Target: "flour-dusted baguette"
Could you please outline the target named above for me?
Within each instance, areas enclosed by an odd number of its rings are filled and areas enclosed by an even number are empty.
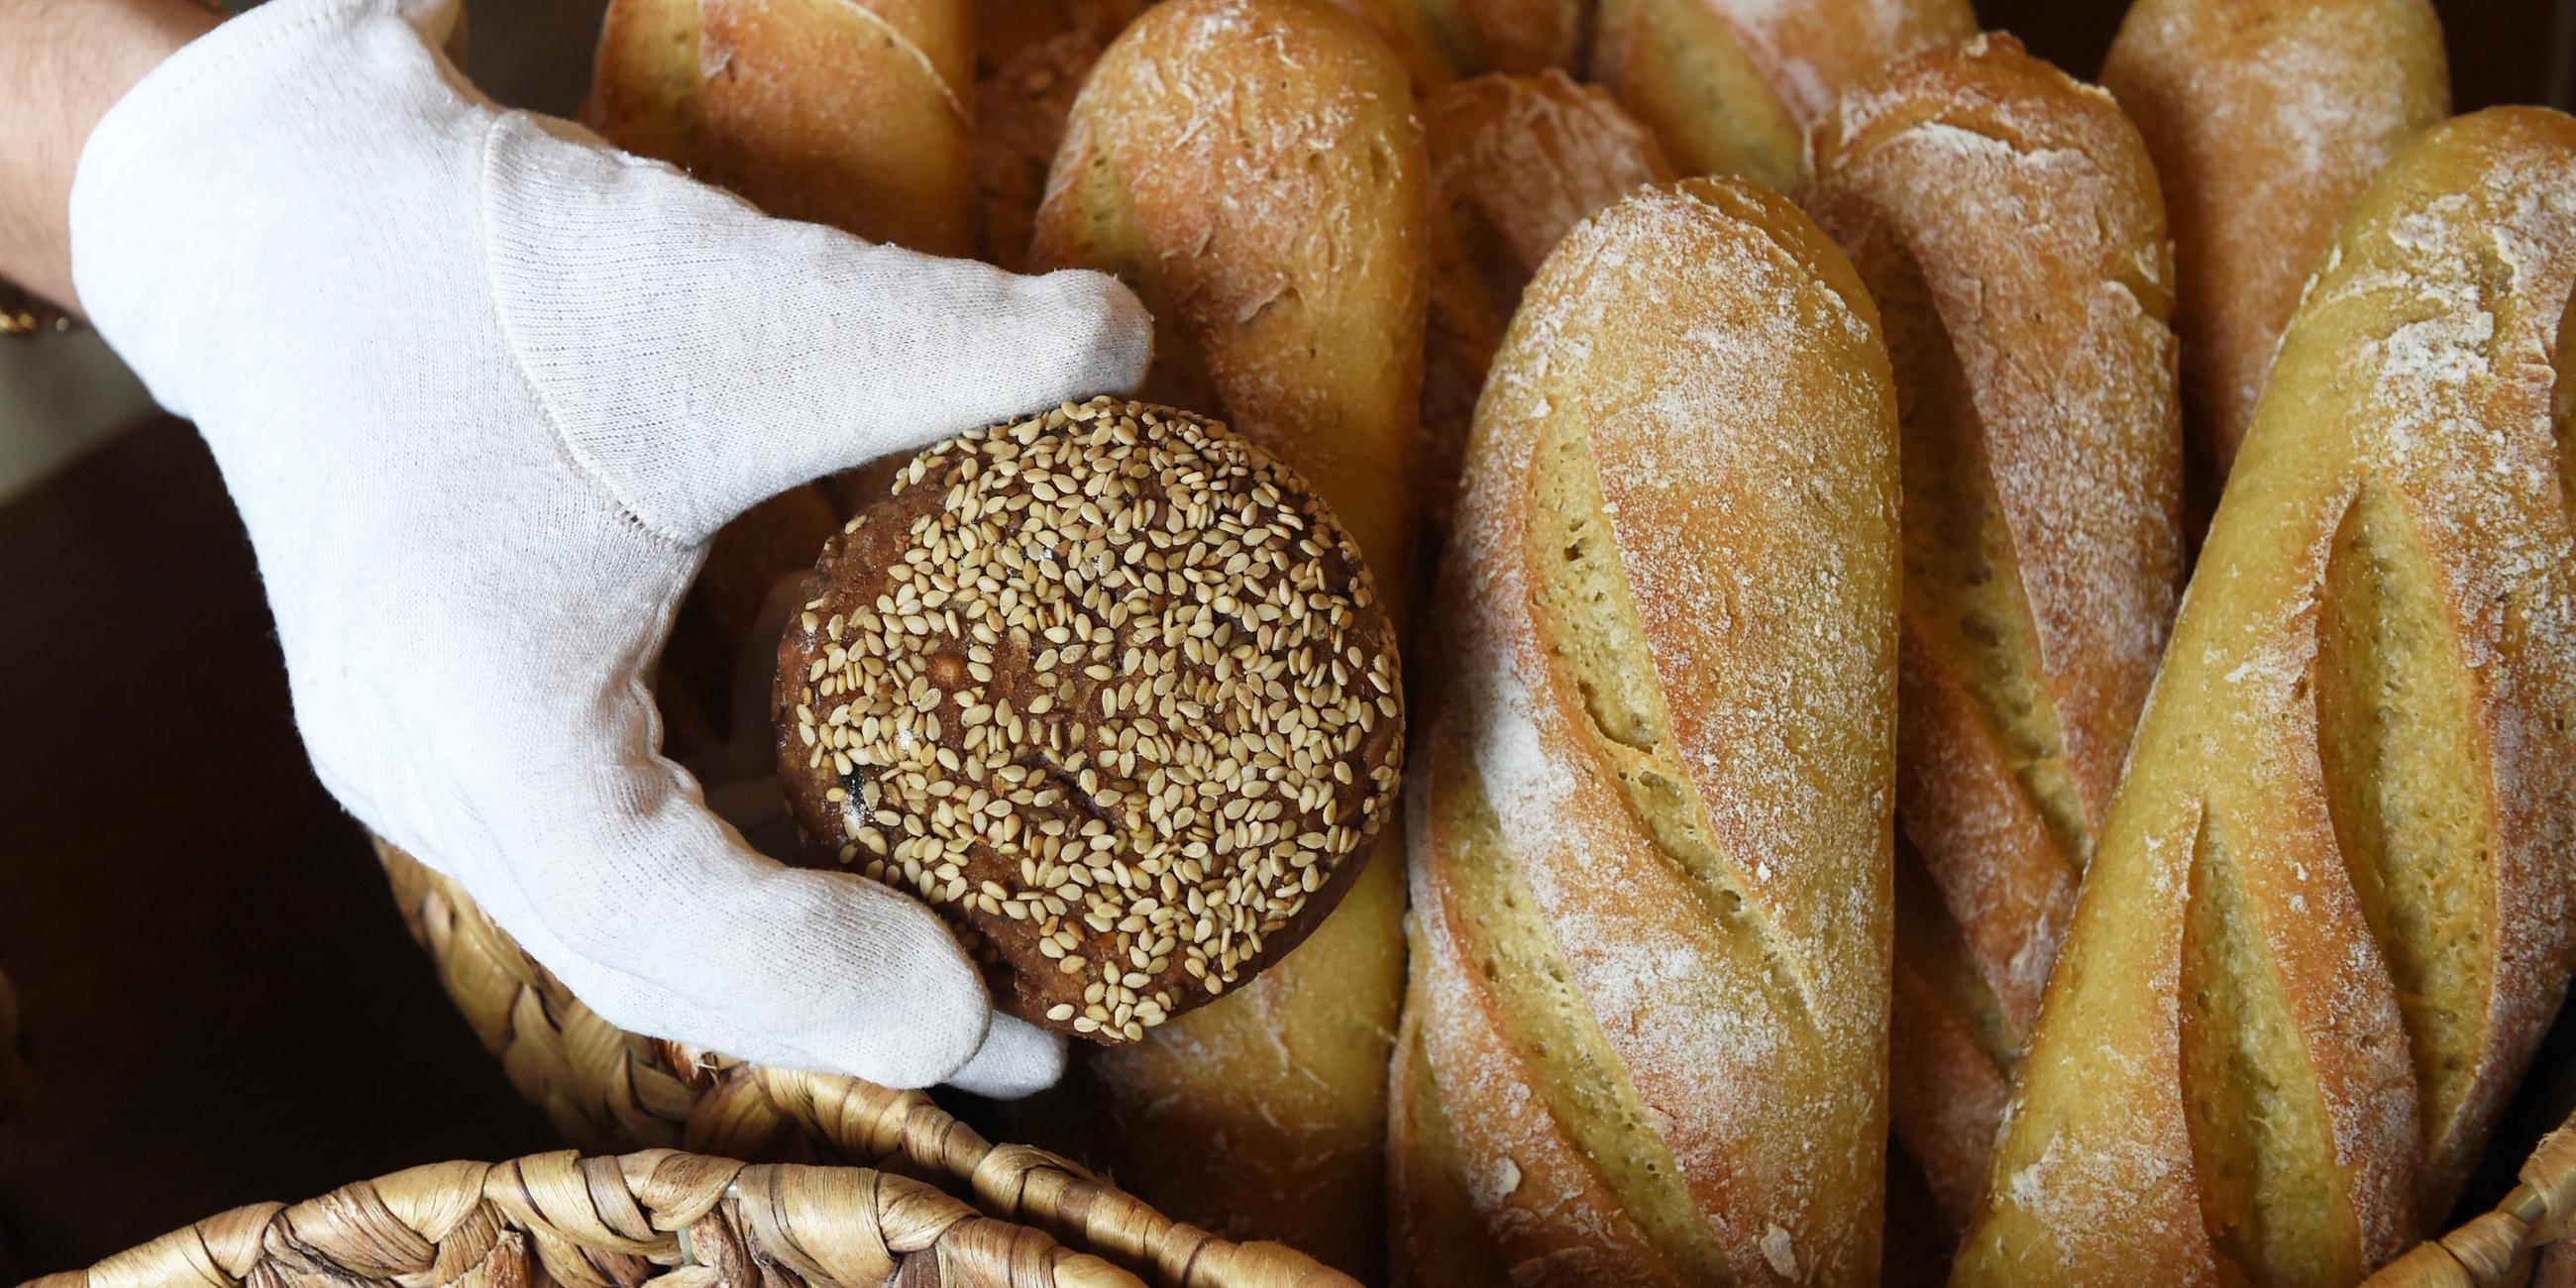
[[[1581,86],[1554,70],[1532,75],[1490,74],[1456,84],[1428,97],[1420,107],[1430,158],[1429,314],[1421,409],[1424,448],[1420,468],[1427,514],[1442,528],[1454,497],[1467,434],[1489,365],[1526,283],[1555,244],[1574,224],[1640,185],[1673,178],[1672,169],[1656,139],[1597,87]]]
[[[1424,159],[1404,68],[1360,20],[1319,0],[1168,0],[1137,19],[1103,56],[1076,102],[1037,225],[1035,263],[1112,270],[1134,287],[1157,318],[1157,354],[1146,397],[1219,416],[1306,477],[1356,539],[1393,617],[1403,621],[1417,494],[1414,478],[1424,307]],[[1126,1146],[1117,1178],[1166,1213],[1237,1236],[1279,1239],[1365,1277],[1381,1258],[1385,1069],[1401,988],[1401,842],[1388,836],[1340,906],[1304,945],[1244,989],[1092,1062]]]
[[[2253,414],[2266,370],[2307,279],[2354,198],[2398,146],[2448,113],[2449,91],[2441,28],[2430,0],[2135,0],[2105,61],[2102,79],[2141,129],[2163,182],[2173,226],[2180,285],[2177,309],[2195,512],[2206,518]]]
[[[2454,120],[2404,147],[2358,199],[2289,328],[2201,556],[2012,1097],[1981,1221],[1963,1251],[1959,1284],[2129,1284],[2148,1266],[2164,1284],[2350,1284],[2444,1214],[2565,990],[2576,936],[2576,544],[2552,399],[2566,365],[2561,326],[2576,278],[2576,122],[2552,112],[2507,108]]]
[[[1481,1261],[1523,1284],[1873,1283],[1877,1270],[1884,1150],[1897,549],[1896,402],[1875,308],[1843,254],[1782,195],[1735,179],[1644,189],[1574,229],[1538,273],[1505,341],[1483,402],[1444,580],[1444,649],[1453,666],[1410,809],[1416,948],[1395,1092],[1396,1258],[1409,1283],[1465,1283]]]
[[[1977,29],[1966,0],[1600,0],[1591,46],[1590,75],[1657,132],[1683,173],[1742,174],[1785,189],[1799,174],[1803,133],[1847,86],[1872,75],[1896,58],[1965,38]]]
[[[2029,1029],[2165,638],[2182,577],[2172,270],[2157,182],[2138,134],[2110,99],[1994,34],[1909,59],[1851,90],[1815,128],[1803,204],[1846,250],[1882,312],[1901,405],[1905,592],[1900,628],[1898,834],[1897,958],[1891,1061],[1893,1126],[1958,1228],[1976,1205],[2011,1066]]]

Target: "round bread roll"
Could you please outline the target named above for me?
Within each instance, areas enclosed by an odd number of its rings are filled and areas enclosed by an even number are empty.
[[[1399,787],[1403,716],[1396,640],[1353,542],[1302,480],[1223,425],[1171,409],[1101,399],[950,439],[913,459],[882,498],[825,545],[802,610],[781,641],[776,699],[781,773],[807,856],[915,892],[941,912],[978,960],[1004,1010],[1057,1030],[1119,1043],[1246,980],[1301,940],[1337,902]]]

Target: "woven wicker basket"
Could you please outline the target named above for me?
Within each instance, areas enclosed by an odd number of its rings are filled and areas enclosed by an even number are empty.
[[[1153,1282],[1178,1288],[1320,1288],[1352,1281],[1279,1244],[1235,1244],[1169,1218],[1058,1156],[1025,1146],[995,1145],[922,1094],[892,1091],[857,1079],[755,1066],[617,1029],[595,1015],[485,917],[460,888],[388,844],[377,845],[407,924],[439,966],[443,984],[516,1085],[582,1151],[677,1149],[764,1162],[857,1164],[935,1184],[1002,1222],[1018,1222]],[[963,1285],[978,1280],[943,1278],[918,1283]]]
[[[257,1204],[211,1218],[90,1267],[33,1281],[36,1288],[139,1285],[342,1284],[429,1285],[637,1284],[647,1279],[676,1288],[718,1284],[938,1288],[1126,1288],[1141,1281],[1099,1258],[1070,1252],[1036,1230],[980,1215],[971,1205],[919,1181],[867,1168],[746,1164],[665,1149],[585,1159],[568,1150],[495,1164],[456,1162],[417,1168],[349,1186],[298,1205]]]

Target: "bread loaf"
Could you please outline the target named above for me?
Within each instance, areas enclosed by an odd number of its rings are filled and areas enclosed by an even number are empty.
[[[1574,229],[1539,271],[1506,338],[1482,406],[1443,585],[1450,678],[1410,804],[1415,946],[1394,1094],[1395,1256],[1404,1282],[1544,1285],[1875,1282],[1882,1194],[1897,561],[1896,402],[1875,308],[1842,253],[1782,195],[1734,179],[1644,189]]]
[[[1430,161],[1429,317],[1421,405],[1424,510],[1444,530],[1469,427],[1494,352],[1531,275],[1569,227],[1638,186],[1675,177],[1659,143],[1599,88],[1577,85],[1560,71],[1531,75],[1488,74],[1430,95],[1420,106]]]
[[[836,226],[863,237],[941,254],[971,251],[969,136],[973,10],[960,0],[613,0],[604,22],[595,80],[584,118],[621,147],[673,163],[739,193],[770,214]]]
[[[2576,949],[2576,542],[2567,506],[2563,326],[2576,276],[2576,122],[2552,112],[2506,108],[2448,122],[2403,148],[2358,199],[2289,326],[2187,595],[2008,1109],[1985,1206],[1957,1273],[1960,1284],[2129,1284],[2148,1266],[2166,1284],[2351,1284],[2445,1213],[2564,991]]]
[[[2180,285],[2177,313],[2196,514],[2206,518],[2253,414],[2266,369],[2308,277],[2353,199],[2396,148],[2449,111],[2442,31],[2430,0],[2135,0],[2102,68],[2104,82],[2141,129],[2163,182],[2172,218]]]
[[[1956,1228],[1965,1226],[1978,1199],[2010,1069],[2028,1032],[2166,635],[2182,576],[2178,513],[2180,458],[2170,257],[2155,176],[2136,132],[2107,95],[2028,55],[2010,36],[1983,36],[1906,60],[1848,92],[1813,132],[1803,205],[1843,247],[1881,309],[1900,402],[1905,590],[1900,625],[1896,976],[1891,1060],[1893,1124]]]
[[[1799,174],[1803,132],[1844,90],[1897,58],[1964,38],[1977,29],[1966,0],[1600,0],[1590,49],[1591,76],[1657,133],[1682,173],[1741,174],[1785,190]]]
[[[1169,0],[1141,16],[1106,52],[1076,102],[1039,217],[1034,262],[1112,270],[1137,290],[1157,319],[1157,355],[1146,397],[1218,416],[1305,476],[1355,539],[1399,625],[1418,494],[1413,477],[1424,307],[1424,160],[1404,69],[1362,22],[1320,0]],[[1128,1150],[1114,1169],[1120,1182],[1165,1212],[1235,1237],[1280,1239],[1366,1278],[1381,1256],[1385,1068],[1401,987],[1401,857],[1387,837],[1341,905],[1303,947],[1244,989],[1093,1063]]]

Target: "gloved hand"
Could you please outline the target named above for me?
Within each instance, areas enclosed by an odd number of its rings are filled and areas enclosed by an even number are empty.
[[[556,120],[495,109],[436,50],[457,20],[452,1],[275,0],[184,48],[114,106],[85,147],[72,196],[73,279],[95,325],[167,407],[198,422],[248,526],[278,625],[300,727],[321,779],[359,819],[462,883],[500,925],[610,1022],[763,1062],[848,1072],[882,1084],[1020,1094],[1055,1080],[1061,1043],[991,1009],[977,972],[935,915],[909,897],[849,875],[781,868],[705,810],[697,784],[658,754],[657,716],[643,682],[714,531],[756,501],[825,473],[1071,397],[1131,389],[1148,363],[1149,323],[1130,295],[1098,274],[1024,278],[778,220]]]

